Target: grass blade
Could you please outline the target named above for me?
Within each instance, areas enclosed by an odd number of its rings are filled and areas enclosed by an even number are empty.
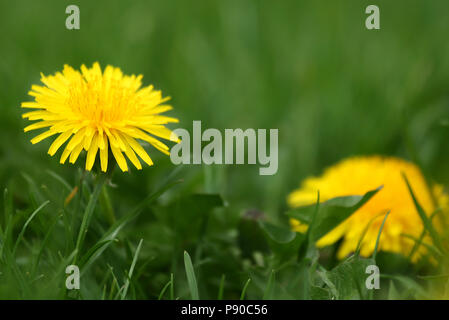
[[[372,258],[375,262],[376,261],[376,257],[381,234],[385,223],[388,216],[390,212],[391,211],[388,211],[385,216],[383,220],[378,233],[374,250]]]
[[[77,251],[77,255],[75,256],[73,264],[75,264],[79,257],[80,251],[82,247],[89,225],[101,191],[103,186],[106,181],[108,176],[105,174],[100,174],[97,181],[93,192],[90,196],[89,201],[85,210],[79,232],[76,244],[75,250]]]
[[[53,231],[53,230],[57,223],[60,218],[59,216],[56,216],[49,225],[48,229],[42,242],[37,255],[34,262],[32,270],[32,275],[35,276],[39,265],[40,260],[48,242],[50,238],[50,236]]]
[[[440,251],[434,246],[427,243],[423,242],[421,238],[419,238],[419,239],[411,235],[407,234],[401,234],[401,236],[405,237],[414,241],[416,246],[422,246],[424,247],[438,259],[444,257],[443,253]]]
[[[19,234],[14,246],[12,253],[12,256],[15,256],[15,253],[18,245],[22,239],[25,232],[28,226],[31,221],[36,215],[39,211],[43,209],[50,201],[49,202],[48,200],[43,203],[32,213],[23,226],[20,233]]]
[[[375,264],[376,260],[376,256],[378,251],[379,241],[380,243],[380,237],[385,223],[390,211],[388,211],[385,216],[379,229],[374,250],[372,257],[372,258]],[[370,290],[368,295],[369,299],[369,300],[373,300],[374,290]],[[362,292],[360,289],[360,295],[362,298]]]
[[[192,300],[199,300],[198,288],[194,270],[191,259],[187,251],[184,251],[184,261],[187,278],[189,288],[191,295]]]
[[[172,279],[171,278],[163,288],[160,293],[158,297],[158,300],[162,300],[163,297],[168,288],[171,286]]]
[[[171,273],[170,282],[170,300],[174,300],[174,277],[173,273]]]
[[[443,251],[443,248],[441,243],[440,238],[433,225],[431,221],[423,209],[420,205],[415,196],[411,186],[405,174],[406,173],[402,173],[404,179],[406,183],[418,213],[423,223],[424,227],[429,233],[436,247],[441,251]]]
[[[223,298],[224,287],[225,281],[225,279],[226,277],[224,273],[221,278],[219,289],[218,296],[217,300],[222,300]]]
[[[369,221],[363,230],[361,235],[359,238],[358,243],[356,249],[354,253],[355,256],[359,256],[362,244],[367,232],[372,224],[376,219],[382,215],[382,213],[376,215],[372,218]]]
[[[245,298],[246,293],[247,289],[248,286],[251,281],[251,280],[249,277],[245,284],[242,290],[241,297],[240,295],[240,300],[244,300]]]
[[[413,255],[417,252],[422,243],[427,232],[426,233],[426,229],[424,229],[421,233],[419,238],[418,241],[416,241],[408,256],[408,260],[412,260]],[[438,209],[434,211],[430,217],[431,222],[435,216],[439,213],[440,213],[440,209]]]
[[[141,239],[139,243],[135,252],[133,260],[130,268],[128,274],[127,279],[125,283],[121,297],[121,300],[124,300],[126,297],[128,290],[130,282],[135,266],[137,262],[138,256],[140,252],[143,241],[143,239]]]
[[[101,251],[101,252],[104,251],[105,247],[109,246],[109,244],[114,240],[110,239],[109,239],[107,240],[97,242],[94,246],[90,248],[86,254],[80,259],[79,266],[83,270],[81,273],[82,276],[89,267],[95,260],[99,255],[96,254]]]
[[[96,246],[100,243],[104,244],[97,248],[93,254],[89,259],[89,263],[82,269],[84,273],[90,265],[111,245],[118,234],[127,224],[138,216],[146,206],[150,204],[160,196],[167,190],[183,181],[178,180],[167,184],[157,191],[149,195],[130,212],[128,213],[120,219],[116,221],[102,237],[94,246]]]

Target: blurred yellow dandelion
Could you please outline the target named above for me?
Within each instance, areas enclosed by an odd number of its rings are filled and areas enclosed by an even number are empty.
[[[327,169],[322,176],[309,178],[304,181],[299,189],[291,193],[288,197],[288,202],[291,207],[295,207],[312,204],[316,201],[317,191],[320,191],[320,201],[324,201],[340,196],[361,195],[382,185],[382,189],[371,199],[351,216],[327,234],[317,241],[317,246],[321,247],[329,245],[343,239],[336,256],[340,259],[355,251],[365,229],[366,233],[361,244],[361,255],[367,257],[373,253],[379,229],[385,214],[390,210],[390,214],[383,229],[379,244],[379,250],[394,252],[408,255],[416,242],[406,235],[419,238],[423,230],[423,224],[417,212],[402,173],[406,175],[418,201],[428,215],[432,214],[436,208],[447,208],[449,199],[438,184],[430,190],[422,174],[416,165],[397,158],[374,157],[355,157],[347,159]],[[295,220],[291,220],[291,224],[296,231],[302,232],[307,229],[307,225]],[[432,220],[437,226],[441,226],[437,217]],[[421,246],[420,254],[426,250]],[[428,238],[424,238],[424,242],[429,241]]]
[[[45,76],[41,73],[41,81],[45,86],[33,85],[29,95],[34,97],[35,101],[22,103],[22,108],[38,109],[21,115],[30,120],[40,120],[24,128],[24,132],[44,128],[49,129],[30,140],[34,144],[52,136],[58,135],[49,148],[48,152],[52,157],[63,144],[67,143],[59,161],[64,164],[67,159],[74,164],[83,149],[87,151],[86,170],[92,170],[98,151],[102,171],[106,171],[108,166],[108,155],[110,150],[121,170],[128,171],[128,165],[123,153],[137,169],[143,168],[137,156],[150,166],[154,163],[137,139],[146,141],[165,154],[169,154],[169,147],[154,137],[157,137],[177,142],[176,136],[164,125],[171,122],[178,122],[177,119],[161,115],[165,111],[172,110],[171,106],[162,104],[170,98],[163,98],[161,92],[154,90],[152,85],[141,88],[142,75],[125,76],[119,68],[107,66],[102,73],[99,63],[94,63],[92,67],[81,66],[81,72],[65,64],[63,71],[51,76]]]

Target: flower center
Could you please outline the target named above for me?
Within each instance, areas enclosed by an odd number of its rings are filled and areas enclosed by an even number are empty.
[[[125,125],[124,121],[129,120],[131,116],[135,113],[138,102],[135,89],[129,86],[124,79],[115,79],[102,77],[86,80],[83,78],[78,79],[70,84],[68,97],[66,102],[70,109],[73,113],[73,117],[81,121],[88,121],[91,126],[98,127],[107,127]]]

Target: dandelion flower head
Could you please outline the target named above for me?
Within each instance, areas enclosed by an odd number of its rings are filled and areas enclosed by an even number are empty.
[[[390,211],[382,232],[379,244],[379,250],[388,251],[408,255],[411,251],[415,243],[410,236],[418,240],[423,230],[423,225],[402,174],[406,175],[418,201],[429,217],[438,208],[447,207],[449,199],[439,184],[429,188],[422,174],[416,165],[398,158],[373,157],[355,157],[349,158],[325,170],[323,175],[306,179],[300,188],[292,192],[287,199],[290,206],[295,207],[312,204],[316,201],[318,189],[320,193],[320,201],[325,201],[335,197],[357,195],[362,195],[371,190],[384,186],[372,198],[341,224],[317,241],[317,247],[323,247],[343,239],[336,256],[341,259],[355,251],[359,242],[362,238],[360,255],[367,257],[373,253],[377,237],[384,215]],[[304,231],[308,226],[297,220],[291,220],[293,228],[298,231]],[[439,219],[434,217],[433,222],[438,224]],[[425,241],[430,240],[426,236]]]
[[[70,163],[75,163],[83,149],[87,152],[85,168],[91,170],[99,153],[101,170],[106,171],[108,167],[108,157],[113,156],[122,171],[128,171],[126,156],[137,169],[143,168],[139,158],[149,165],[153,165],[153,161],[138,140],[147,142],[165,154],[169,154],[169,147],[157,139],[159,138],[178,142],[178,138],[165,125],[172,122],[179,122],[176,118],[168,117],[161,114],[173,108],[165,103],[169,98],[163,98],[160,91],[154,90],[153,86],[142,87],[142,75],[124,75],[119,68],[108,66],[102,71],[99,63],[94,63],[91,69],[82,64],[80,72],[65,64],[63,71],[49,76],[40,75],[43,85],[33,85],[29,94],[36,101],[22,102],[22,108],[35,109],[22,115],[26,119],[36,122],[25,127],[24,132],[46,128],[45,131],[30,140],[35,144],[49,137],[56,136],[47,153],[53,156],[65,144],[60,159],[62,165],[68,159]]]

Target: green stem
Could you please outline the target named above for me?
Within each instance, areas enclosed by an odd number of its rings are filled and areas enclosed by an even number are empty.
[[[116,221],[116,220],[113,208],[109,194],[108,190],[106,185],[104,185],[102,189],[101,196],[100,200],[103,206],[107,220],[112,226]]]

